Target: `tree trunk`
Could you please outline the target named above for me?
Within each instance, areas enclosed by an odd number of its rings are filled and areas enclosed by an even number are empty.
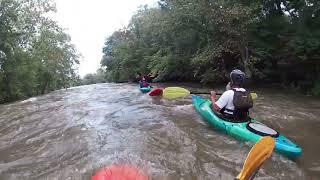
[[[46,77],[45,82],[41,90],[41,94],[44,94],[46,91],[48,83],[48,79]]]
[[[5,101],[11,101],[13,98],[11,86],[10,79],[9,77],[11,76],[7,73],[5,73],[4,76],[4,83],[5,97]]]
[[[241,49],[241,57],[243,64],[245,73],[247,78],[250,79],[251,79],[252,75],[252,72],[249,61],[249,55],[248,48],[246,47],[243,49]]]

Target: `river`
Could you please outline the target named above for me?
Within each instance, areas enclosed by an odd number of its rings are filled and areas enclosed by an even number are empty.
[[[247,154],[250,149],[250,144],[239,141],[214,130],[195,111],[191,102],[191,97],[171,101],[158,98],[151,98],[146,94],[142,94],[135,84],[116,84],[109,83],[77,87],[53,92],[49,94],[0,106],[0,179],[89,179],[98,169],[107,165],[127,163],[137,166],[154,179],[233,179],[240,170]],[[281,155],[274,153],[257,174],[256,179],[281,179],[285,180],[296,179],[317,180],[320,176],[320,100],[311,97],[261,89],[257,89],[258,96],[251,114],[262,122],[279,131],[291,139],[303,148],[303,154],[296,162],[292,161]]]

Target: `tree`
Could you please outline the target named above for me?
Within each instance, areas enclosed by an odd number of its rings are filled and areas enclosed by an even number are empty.
[[[317,0],[303,1],[291,0],[287,1],[279,0],[262,1],[244,0],[221,0],[217,1],[191,0],[160,0],[158,8],[142,7],[132,18],[128,27],[115,32],[105,43],[104,54],[101,64],[106,71],[106,75],[109,80],[115,81],[132,79],[137,71],[147,74],[159,74],[157,80],[178,80],[182,81],[189,80],[195,80],[204,83],[217,82],[226,82],[230,71],[235,68],[239,68],[245,71],[250,81],[261,82],[276,82],[287,84],[307,90],[311,89],[319,79],[319,44],[320,4]]]
[[[72,84],[77,77],[75,73],[75,65],[78,64],[78,54],[73,46],[70,42],[70,38],[55,22],[48,18],[48,13],[55,12],[55,6],[52,0],[2,0],[0,3],[0,90],[0,102],[6,102],[43,93],[60,88],[67,87]]]

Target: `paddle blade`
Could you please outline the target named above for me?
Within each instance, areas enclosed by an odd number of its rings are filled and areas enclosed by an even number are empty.
[[[190,91],[184,88],[178,87],[168,87],[163,90],[163,97],[167,99],[172,99],[185,97],[189,95],[190,95]]]
[[[258,97],[257,93],[250,93],[252,97],[252,99],[257,99]]]
[[[164,91],[160,88],[156,88],[152,90],[149,94],[149,96],[161,96],[163,92]]]
[[[240,173],[237,177],[237,179],[242,180],[248,180],[255,175],[255,174],[259,169],[264,162],[271,156],[275,145],[275,141],[272,137],[266,136],[268,137],[264,137],[257,142],[251,149],[245,161],[242,169]]]

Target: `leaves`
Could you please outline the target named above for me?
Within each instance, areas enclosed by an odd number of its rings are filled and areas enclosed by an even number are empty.
[[[316,82],[320,77],[319,66],[320,48],[319,40],[320,36],[320,2],[315,0],[306,1],[288,0],[284,1],[273,0],[265,1],[243,0],[221,0],[217,1],[189,0],[160,0],[158,8],[142,8],[132,18],[129,26],[114,33],[106,42],[104,50],[104,57],[101,63],[106,70],[106,74],[114,79],[123,78],[122,80],[131,79],[136,72],[158,74],[157,80],[196,80],[204,83],[228,81],[228,72],[235,68],[243,69],[252,80],[281,82],[290,84],[296,78],[289,78],[293,68],[305,81]]]
[[[0,76],[0,102],[10,101],[39,94],[73,85],[78,78],[75,72],[75,65],[79,63],[78,58],[79,56],[74,47],[70,42],[70,37],[53,21],[48,18],[47,13],[54,12],[55,8],[54,3],[50,0],[2,0],[0,3]]]

